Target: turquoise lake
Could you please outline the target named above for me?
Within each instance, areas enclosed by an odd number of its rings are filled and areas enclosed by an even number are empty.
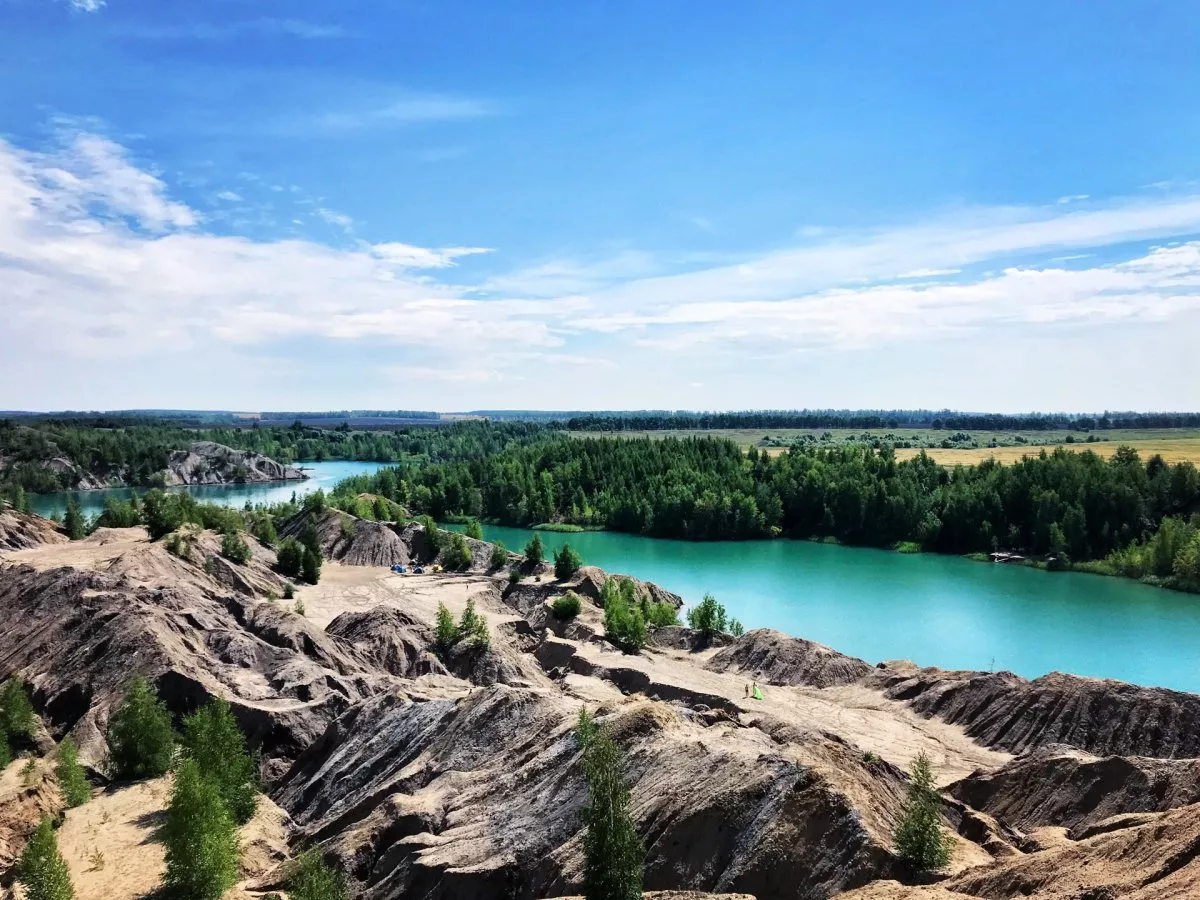
[[[1200,598],[1113,578],[1075,573],[1054,573],[930,554],[907,554],[787,540],[709,543],[658,540],[605,532],[566,534],[540,532],[549,552],[566,541],[578,550],[586,563],[655,582],[694,603],[709,591],[748,628],[769,627],[828,645],[872,662],[905,657],[923,665],[983,670],[1006,669],[1031,678],[1054,670],[1200,692]],[[484,525],[485,536],[519,552],[532,535],[531,531]]]
[[[575,534],[540,532],[549,552],[568,541],[588,563],[658,583],[693,604],[710,591],[748,628],[768,627],[817,641],[873,662],[901,658],[948,668],[1005,669],[1032,678],[1055,670],[1200,692],[1200,597],[1148,587],[1128,580],[1072,573],[1052,573],[928,554],[909,555],[788,540],[710,543],[689,543],[602,532]],[[381,464],[336,461],[304,464],[312,478],[303,482],[185,488],[200,499],[232,505],[273,502],[331,486],[350,475],[374,472]],[[528,530],[484,525],[485,536],[519,552],[533,534]],[[99,513],[107,496],[127,497],[128,489],[74,493],[86,515]],[[47,516],[65,509],[67,494],[33,496],[34,511]]]

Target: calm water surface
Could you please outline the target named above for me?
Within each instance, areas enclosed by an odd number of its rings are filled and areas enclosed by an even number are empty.
[[[200,486],[177,487],[170,490],[185,490],[201,501],[240,507],[248,500],[252,503],[271,503],[289,500],[294,491],[298,497],[320,488],[328,490],[339,481],[350,476],[373,473],[385,464],[376,462],[327,461],[298,463],[310,477],[305,481],[276,482],[261,484]],[[126,500],[132,492],[129,488],[116,488],[107,490],[31,495],[33,512],[46,517],[64,512],[68,497],[75,497],[85,516],[97,515],[103,511],[105,501],[110,497]],[[145,489],[139,489],[139,495],[145,493]]]
[[[1032,678],[1054,670],[1200,692],[1200,597],[1144,586],[1128,580],[1073,573],[1052,573],[929,554],[910,555],[789,540],[709,543],[657,540],[613,533],[563,534],[540,532],[549,551],[568,541],[588,563],[656,582],[693,604],[710,591],[748,628],[767,627],[815,640],[872,662],[900,658],[948,668],[1005,669]],[[484,525],[485,536],[519,552],[533,533],[519,529]]]

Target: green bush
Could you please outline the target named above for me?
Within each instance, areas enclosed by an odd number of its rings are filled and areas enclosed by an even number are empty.
[[[514,569],[508,574],[508,584],[513,585],[518,584],[522,580],[522,576],[518,570]]]
[[[294,585],[289,582],[284,585],[282,597],[286,600],[291,600],[295,598],[295,590]]]
[[[184,900],[218,900],[235,882],[238,870],[239,852],[235,822],[216,782],[203,776],[195,760],[185,759],[181,763],[176,774],[163,832],[166,862],[164,885],[168,896]]]
[[[569,591],[556,598],[552,604],[552,610],[556,618],[565,621],[570,621],[579,615],[582,607],[581,599],[578,594],[573,591]]]
[[[431,516],[423,516],[420,521],[424,529],[429,550],[431,557],[435,557],[440,552],[443,540],[443,536],[436,523]]]
[[[348,892],[344,877],[338,872],[327,865],[319,852],[313,848],[301,854],[296,860],[292,871],[287,880],[287,888],[291,900],[347,900]]]
[[[238,531],[229,531],[222,534],[221,554],[232,562],[244,565],[251,560],[251,550]]]
[[[152,539],[156,540],[176,530],[183,524],[184,518],[183,504],[178,498],[185,495],[171,495],[160,489],[155,488],[147,492],[142,501],[143,512],[142,517]]]
[[[435,630],[435,645],[438,651],[444,655],[449,652],[458,639],[458,628],[451,613],[443,603],[439,602],[436,615]]]
[[[490,644],[490,637],[485,618],[476,611],[474,600],[469,598],[467,602],[458,626],[458,639],[472,642],[478,649],[486,649]]]
[[[320,580],[322,560],[320,553],[310,548],[304,551],[302,560],[301,577],[304,581],[310,584],[317,584]]]
[[[572,549],[569,545],[564,543],[560,549],[554,553],[554,559],[555,577],[559,580],[567,580],[574,576],[583,563],[582,559],[578,553]]]
[[[483,541],[483,531],[479,520],[473,519],[466,524],[464,531],[465,535],[476,540]]]
[[[50,819],[44,817],[24,849],[18,864],[18,876],[23,886],[25,900],[71,900],[74,896],[67,865],[58,849],[56,836]]]
[[[951,843],[940,824],[940,797],[935,787],[935,781],[931,760],[921,751],[912,764],[910,782],[900,821],[894,836],[897,854],[917,872],[936,872],[948,864],[951,853]]]
[[[272,515],[264,513],[260,515],[256,514],[250,521],[249,528],[251,534],[261,543],[267,546],[275,546],[278,538]]]
[[[66,803],[69,808],[77,807],[89,801],[92,795],[92,788],[78,760],[77,749],[71,737],[66,736],[58,747],[56,769],[56,775]]]
[[[472,561],[472,555],[465,537],[458,533],[453,533],[443,554],[443,564],[448,570],[457,571],[463,571],[471,567]]]
[[[715,634],[724,632],[728,630],[728,623],[726,609],[710,594],[706,593],[700,603],[688,610],[687,616],[690,627],[700,632],[705,639],[711,639]]]
[[[676,607],[666,602],[657,603],[644,601],[642,605],[643,616],[648,625],[655,627],[666,627],[680,624]]]
[[[35,735],[36,717],[25,686],[21,679],[15,676],[8,680],[0,694],[0,736],[30,740]]]
[[[508,554],[505,546],[502,542],[498,541],[492,545],[489,561],[489,568],[493,570],[501,568],[507,564],[508,560]]]
[[[581,710],[576,735],[583,752],[583,763],[588,785],[588,798],[581,815],[586,831],[583,842],[585,859],[583,876],[585,900],[641,900],[644,878],[645,850],[629,810],[629,790],[624,778],[622,753],[605,729],[597,727],[585,710]]]
[[[632,581],[622,580],[619,584],[616,579],[608,578],[602,590],[601,600],[605,610],[604,625],[606,639],[626,652],[635,652],[645,647],[648,639],[648,631],[640,606],[635,601]]]
[[[533,565],[540,565],[544,560],[544,546],[542,541],[540,535],[535,532],[533,536],[524,549],[524,555],[527,561]]]
[[[245,737],[234,717],[229,703],[221,698],[213,698],[209,703],[185,719],[182,743],[189,758],[195,761],[202,776],[216,783],[223,799],[238,824],[244,824],[252,818],[258,803],[258,775],[255,762],[247,750]]]
[[[728,629],[728,633],[735,637],[740,637],[744,635],[745,631],[743,624],[737,619],[735,618],[730,620]]]
[[[301,576],[305,551],[298,541],[292,537],[288,537],[281,543],[277,552],[277,569],[284,575],[290,578],[297,578]]]
[[[112,777],[117,780],[132,780],[162,776],[171,765],[175,742],[175,737],[169,713],[153,688],[143,676],[138,675],[133,678],[121,704],[110,718],[108,729],[109,767]]]
[[[85,526],[78,502],[72,496],[67,502],[64,520],[64,530],[70,540],[79,540],[85,536]]]

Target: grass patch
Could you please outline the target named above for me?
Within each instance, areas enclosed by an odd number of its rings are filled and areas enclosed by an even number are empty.
[[[964,558],[978,562],[990,562],[990,558],[989,554],[982,552],[972,552],[964,555]]]
[[[920,543],[913,541],[900,541],[893,546],[893,550],[899,553],[912,554],[921,553],[922,549]]]
[[[531,530],[561,533],[573,533],[598,532],[606,530],[603,526],[583,526],[567,523],[542,523],[533,526]]]

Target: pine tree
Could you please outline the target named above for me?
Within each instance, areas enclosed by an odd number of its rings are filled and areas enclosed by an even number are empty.
[[[559,580],[567,580],[574,576],[583,563],[582,559],[578,553],[571,548],[569,544],[564,543],[560,549],[554,553],[555,578]]]
[[[122,703],[110,719],[108,730],[109,762],[112,776],[118,780],[132,780],[162,776],[171,765],[175,741],[170,715],[154,689],[144,677],[139,675],[132,680]]]
[[[13,676],[5,685],[0,694],[0,734],[5,734],[10,738],[32,738],[35,727],[35,714],[24,684],[18,677]]]
[[[189,757],[196,762],[202,775],[216,783],[237,824],[244,824],[252,818],[258,803],[258,775],[255,762],[247,750],[245,738],[234,717],[228,701],[214,697],[209,703],[184,720],[183,745]]]
[[[457,628],[459,639],[472,641],[480,649],[486,649],[490,644],[490,636],[487,628],[486,619],[476,611],[474,600],[469,598]]]
[[[78,540],[84,537],[85,532],[83,518],[77,501],[73,497],[68,499],[64,521],[64,530],[70,540]]]
[[[935,778],[931,761],[922,751],[913,762],[906,800],[894,838],[898,855],[918,872],[935,872],[945,867],[949,861],[951,853],[951,842],[940,826],[940,796],[935,787]]]
[[[56,836],[50,818],[44,818],[28,842],[19,861],[18,874],[23,885],[25,900],[72,900],[74,894],[67,865],[58,849]]]
[[[641,900],[644,874],[645,850],[629,811],[629,791],[623,776],[621,752],[609,735],[582,709],[576,734],[583,752],[589,795],[582,814],[587,831],[584,840],[584,897],[588,900]]]
[[[310,584],[317,584],[320,578],[322,558],[318,550],[314,550],[310,548],[305,550],[303,555],[301,576],[303,580]]]
[[[72,808],[82,805],[90,800],[92,795],[91,785],[78,761],[77,749],[73,740],[68,736],[59,744],[56,771],[57,778],[68,808]]]
[[[346,900],[348,894],[344,877],[340,873],[327,865],[319,852],[313,848],[301,854],[297,859],[292,873],[287,882],[288,893],[291,900]]]
[[[215,782],[202,776],[196,761],[186,758],[180,765],[176,774],[164,830],[166,865],[164,884],[168,895],[179,900],[218,900],[237,878],[239,852],[235,822]]]
[[[535,532],[533,536],[524,549],[524,554],[529,564],[538,565],[544,561],[544,546],[539,533]]]
[[[438,651],[443,654],[448,653],[452,648],[459,638],[459,631],[451,613],[445,605],[439,602],[436,615],[435,634],[435,644]]]
[[[489,567],[494,570],[502,567],[507,564],[508,558],[507,550],[502,541],[496,541],[492,547],[489,562]]]

